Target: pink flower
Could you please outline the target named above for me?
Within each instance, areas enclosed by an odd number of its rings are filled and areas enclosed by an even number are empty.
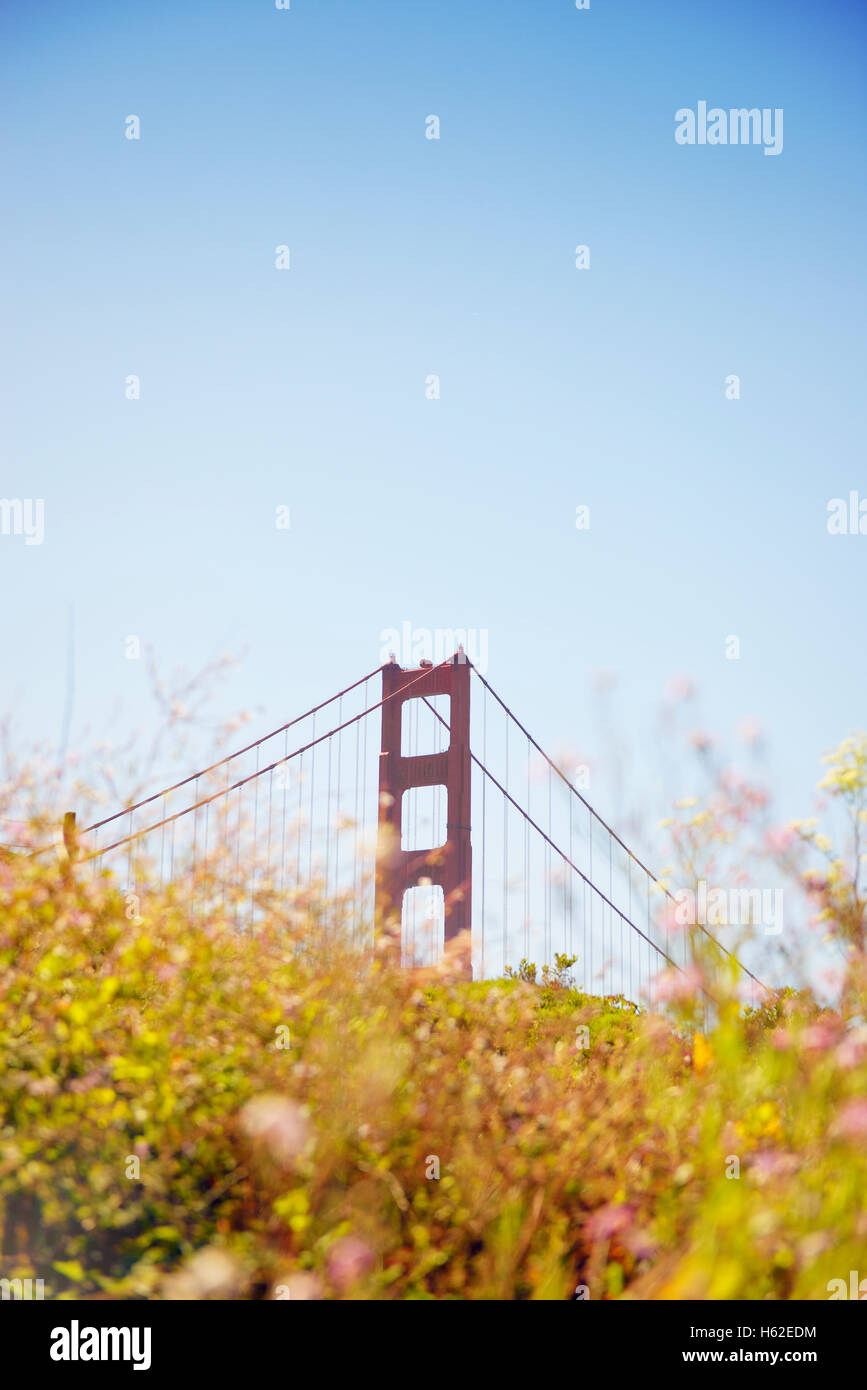
[[[755,1004],[755,990],[753,981],[739,977],[734,984],[734,997],[742,1004],[747,1007],[753,1007]]]
[[[694,925],[694,913],[690,913],[688,902],[682,905],[678,902],[667,901],[659,916],[658,929],[661,932],[677,933],[687,930],[689,926]]]
[[[240,1121],[242,1129],[253,1142],[262,1145],[276,1162],[290,1166],[308,1145],[312,1131],[306,1113],[300,1105],[287,1097],[267,1093],[250,1099],[240,1112]]]
[[[609,1240],[631,1225],[635,1209],[629,1205],[612,1203],[600,1208],[589,1216],[585,1223],[585,1229],[591,1240]]]
[[[836,993],[841,989],[844,981],[844,972],[838,968],[832,968],[822,971],[820,977],[830,990]]]
[[[797,1156],[774,1150],[768,1150],[755,1154],[749,1166],[750,1173],[754,1175],[760,1183],[772,1180],[776,1180],[790,1176],[799,1170],[800,1162]]]
[[[659,1243],[648,1232],[636,1229],[625,1234],[622,1241],[636,1260],[652,1259],[657,1253],[659,1249]]]
[[[768,831],[765,836],[765,846],[770,853],[777,854],[785,853],[795,841],[794,831],[787,827],[778,827]]]
[[[334,1284],[343,1292],[372,1268],[374,1261],[374,1253],[367,1244],[355,1236],[349,1235],[337,1240],[328,1252],[327,1262],[328,1274]]]
[[[230,1299],[237,1294],[242,1277],[241,1266],[236,1258],[218,1247],[210,1246],[196,1251],[174,1274],[167,1276],[166,1291],[172,1299],[183,1300]]]
[[[821,898],[827,889],[827,881],[817,873],[812,873],[804,881],[804,888],[807,895],[814,898]],[[814,924],[818,924],[822,919],[818,917],[813,919]]]
[[[35,1078],[29,1082],[28,1087],[30,1094],[37,1096],[49,1096],[55,1094],[59,1088],[58,1083],[54,1077],[45,1077]]]
[[[695,730],[689,736],[689,741],[692,747],[701,752],[707,752],[713,745],[713,739],[709,734],[701,730]]]
[[[867,1058],[867,1029],[862,1028],[845,1037],[836,1049],[835,1054],[835,1059],[841,1067],[847,1070],[861,1065]]]
[[[93,1068],[84,1075],[68,1080],[64,1089],[75,1094],[85,1094],[105,1079],[104,1072],[98,1068]]]
[[[820,1051],[825,1051],[837,1042],[839,1035],[839,1028],[829,1021],[822,1020],[805,1028],[803,1036],[803,1045],[807,1050]]]
[[[703,977],[699,968],[694,965],[682,970],[674,968],[663,972],[654,978],[651,982],[656,999],[660,1001],[682,1001],[692,998],[703,986]]]
[[[681,675],[669,679],[666,683],[663,697],[667,703],[673,704],[690,699],[695,695],[695,685],[689,677]]]
[[[837,1116],[836,1131],[844,1137],[854,1142],[867,1139],[867,1099],[859,1098],[848,1101]]]
[[[737,729],[738,735],[742,741],[748,744],[754,744],[758,743],[762,736],[763,730],[761,725],[755,718],[747,717],[739,722]]]
[[[323,1298],[323,1290],[321,1280],[314,1274],[304,1271],[298,1271],[275,1279],[273,1287],[273,1297],[281,1299],[287,1298],[293,1301],[314,1301]]]

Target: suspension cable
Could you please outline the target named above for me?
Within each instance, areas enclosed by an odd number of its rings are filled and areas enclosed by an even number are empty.
[[[681,973],[684,973],[682,969],[663,948],[656,943],[644,932],[625,914],[593,883],[592,878],[588,878],[566,854],[556,844],[521,806],[510,795],[494,776],[477,757],[470,749],[470,757],[480,769],[497,787],[502,794],[519,812],[525,819],[542,837],[566,863],[570,866],[598,897],[610,907],[621,919],[626,921],[632,927],[634,931],[646,941],[650,947],[661,955],[673,966]],[[744,964],[701,924],[698,924],[706,936],[720,949],[734,960],[740,969],[741,969],[766,991],[767,987]],[[560,772],[552,762],[527,733],[528,738],[546,759],[554,770]],[[611,834],[631,856],[638,864],[642,863],[628,849],[612,830]],[[433,707],[429,705],[428,701],[422,696],[428,706],[440,721],[445,724],[446,722]],[[588,809],[595,817],[596,813],[584,798],[580,798]],[[654,882],[658,882],[655,877],[650,871],[645,869],[648,879],[653,879]],[[505,710],[507,708],[492,689],[491,692],[502,706]],[[709,999],[714,997],[702,987],[702,991],[708,994]],[[597,817],[604,826],[605,824],[601,817]],[[522,732],[526,733],[522,726],[518,726],[522,728]],[[648,882],[648,894],[650,884]],[[487,687],[487,682],[483,682]],[[669,898],[673,895],[668,894]],[[516,725],[519,722],[515,720]],[[642,868],[646,867],[641,865]]]
[[[89,854],[81,855],[81,861],[85,862],[110,852],[128,842],[142,837],[206,805],[239,789],[258,777],[271,772],[275,768],[314,748],[319,744],[364,719],[396,696],[402,694],[424,679],[429,677],[432,671],[451,664],[453,658],[449,658],[435,667],[427,668],[412,681],[386,696],[381,700],[296,749],[291,754],[277,759],[270,764],[244,777],[164,819],[120,839]],[[119,814],[131,814],[137,807],[129,807]],[[214,767],[220,767],[232,759],[224,759]],[[248,746],[251,748],[256,747],[258,743],[265,740],[259,740]],[[377,673],[375,671],[363,679],[368,680]],[[85,833],[97,827],[92,826],[81,832]],[[142,806],[155,798],[148,798],[146,802],[138,803]],[[290,721],[283,729],[290,727],[295,721]],[[191,779],[187,778],[176,786],[180,786]],[[323,704],[332,703],[337,696]],[[239,752],[230,756],[237,757]],[[276,734],[282,730],[274,730]],[[110,821],[117,817],[109,817]],[[250,749],[238,750],[244,752]],[[167,792],[174,789],[170,787]],[[320,705],[317,709],[324,707]]]
[[[556,773],[575,796],[580,800],[590,813],[625,851],[629,856],[662,891],[673,902],[677,900],[668,888],[625,843],[580,793],[557,765],[533,738],[502,699],[479,672],[472,662],[466,657],[467,662],[483,685],[494,697],[508,716],[526,736],[552,770]],[[696,923],[704,934],[722,951],[737,962],[740,968],[764,990],[768,988],[701,923]]]
[[[306,712],[256,740],[205,768],[186,777],[172,785],[82,829],[78,834],[84,834],[99,828],[128,813],[135,811],[148,804],[219,768],[306,719],[368,681],[382,670],[380,666],[344,689]]]

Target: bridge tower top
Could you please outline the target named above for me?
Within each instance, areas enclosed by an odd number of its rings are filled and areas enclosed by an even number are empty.
[[[471,841],[470,666],[461,647],[450,661],[436,666],[424,662],[419,668],[403,669],[393,661],[382,668],[382,711],[376,880],[376,918],[378,930],[392,937],[396,946],[400,941],[403,900],[407,891],[425,881],[439,885],[443,890],[445,943],[471,928],[472,853]],[[447,798],[446,837],[444,845],[422,849],[402,849],[403,795],[412,788],[444,785]],[[441,752],[409,757],[401,753],[401,735],[404,705],[409,701],[437,695],[449,696],[449,746]]]

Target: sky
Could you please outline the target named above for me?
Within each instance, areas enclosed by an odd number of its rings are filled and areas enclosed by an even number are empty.
[[[748,715],[767,728],[782,808],[807,815],[822,753],[867,721],[866,536],[828,533],[828,501],[867,493],[863,328],[867,12],[857,3],[737,0],[721,5],[557,0],[441,0],[436,5],[317,0],[117,4],[4,1],[0,17],[4,308],[0,497],[44,502],[42,543],[0,533],[3,653],[0,710],[11,714],[16,745],[61,745],[68,704],[70,751],[106,734],[120,740],[153,718],[145,661],[128,658],[130,635],[153,649],[160,671],[196,670],[226,651],[244,658],[214,694],[212,721],[247,709],[262,734],[380,664],[385,629],[466,629],[487,635],[487,677],[546,748],[568,742],[594,763],[603,756],[593,675],[616,676],[616,724],[656,807],[653,759],[659,693],[673,676],[689,675],[701,690],[703,725],[724,739]],[[677,111],[707,107],[782,110],[783,147],[677,143]],[[600,774],[588,793],[603,814],[614,815],[620,795]],[[74,686],[67,678],[73,610]]]

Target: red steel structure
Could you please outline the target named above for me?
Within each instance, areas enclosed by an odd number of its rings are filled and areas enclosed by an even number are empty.
[[[483,979],[514,966],[516,958],[553,963],[558,951],[577,958],[584,989],[654,1001],[658,981],[695,963],[693,934],[670,932],[671,892],[613,831],[459,647],[452,659],[402,670],[392,659],[250,744],[80,829],[74,812],[65,817],[62,841],[67,872],[107,873],[137,897],[202,868],[211,887],[206,909],[234,917],[237,928],[253,928],[274,911],[308,914],[311,888],[328,906],[328,922],[364,951],[377,943],[411,969],[439,965],[440,941],[429,939],[426,918],[418,951],[416,904],[404,905],[408,891],[429,882],[443,891],[445,945],[462,940],[449,955],[448,970]],[[432,819],[444,843],[420,845],[409,837],[421,818],[406,793],[428,787],[445,789],[446,815],[443,829],[438,792]],[[766,987],[701,925],[695,931],[712,973],[724,955],[737,967],[755,1007]],[[436,732],[432,749],[448,738],[445,750],[420,752],[419,718]],[[476,777],[476,864],[471,849],[471,782]],[[472,722],[480,749],[471,748],[471,683],[478,681]],[[435,695],[450,699],[447,720],[431,703]],[[54,839],[33,854],[55,852]],[[0,846],[0,856],[24,848]]]
[[[446,944],[471,926],[471,881],[472,869],[471,830],[470,667],[461,649],[448,664],[405,669],[393,662],[382,667],[382,709],[376,880],[376,919],[379,930],[391,936],[396,944],[400,942],[402,909],[405,892],[425,881],[442,887],[444,902],[444,936]],[[442,846],[407,851],[400,846],[404,794],[411,788],[444,785],[447,796],[446,839]],[[410,700],[444,694],[450,698],[449,747],[442,752],[415,756],[401,755],[401,734],[404,705]]]

